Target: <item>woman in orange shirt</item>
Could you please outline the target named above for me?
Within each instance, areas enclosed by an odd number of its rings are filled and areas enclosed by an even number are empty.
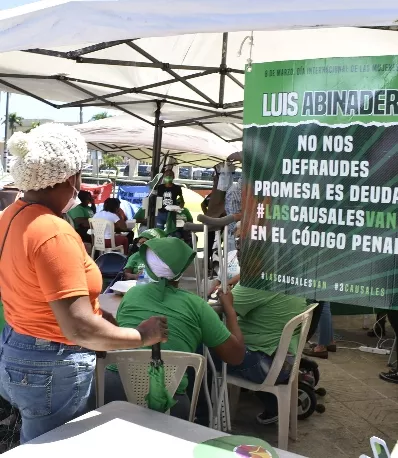
[[[142,347],[167,340],[167,325],[165,317],[152,317],[134,329],[119,328],[111,316],[101,311],[98,300],[102,284],[101,272],[86,252],[80,237],[61,216],[74,206],[81,182],[80,172],[87,155],[86,144],[82,136],[69,126],[47,124],[33,129],[29,134],[17,133],[9,140],[8,148],[15,158],[10,170],[16,185],[25,195],[6,209],[0,218],[0,287],[6,323],[1,337],[0,360],[0,395],[18,408],[22,417],[21,444],[69,421],[85,412],[95,367],[95,351],[103,351]]]

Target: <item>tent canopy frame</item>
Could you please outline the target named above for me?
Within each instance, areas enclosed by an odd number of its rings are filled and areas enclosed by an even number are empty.
[[[163,127],[194,125],[202,127],[209,132],[214,133],[208,126],[212,123],[205,120],[228,116],[233,118],[240,122],[243,109],[243,99],[232,103],[224,103],[226,77],[243,90],[244,86],[232,73],[244,74],[244,70],[227,67],[228,33],[224,32],[222,39],[222,47],[220,55],[220,66],[212,67],[188,65],[178,65],[160,61],[135,43],[135,39],[102,42],[75,50],[65,52],[48,49],[30,49],[22,52],[70,60],[78,63],[140,67],[159,69],[169,74],[172,78],[139,87],[123,87],[101,82],[75,78],[61,74],[45,76],[41,75],[27,75],[0,73],[0,83],[6,87],[35,99],[57,109],[76,107],[84,108],[89,106],[108,107],[119,110],[155,127],[156,121],[152,122],[124,107],[124,105],[161,103],[162,107],[166,103],[204,112],[204,115],[173,122],[164,122]],[[73,102],[58,104],[45,99],[16,85],[5,80],[4,78],[42,80],[56,80],[88,96]],[[149,62],[130,61],[84,57],[89,54],[114,47],[125,44],[146,58]],[[214,100],[189,81],[216,73],[220,74],[218,101]],[[149,91],[147,90],[180,82],[202,99],[197,100]],[[115,102],[110,99],[128,94],[139,94],[151,97],[151,99],[138,101]],[[100,95],[80,86],[79,84],[111,89],[117,91]],[[197,72],[186,75],[180,75],[174,70],[191,70]],[[228,142],[241,141],[241,137],[236,139],[226,139],[216,134],[220,138]],[[239,109],[241,110],[227,112],[218,110]]]

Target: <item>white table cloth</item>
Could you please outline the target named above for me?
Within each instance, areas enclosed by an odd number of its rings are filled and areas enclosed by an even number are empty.
[[[175,458],[193,458],[193,453],[196,446],[205,441],[226,435],[225,433],[207,428],[159,413],[125,402],[113,402],[102,407],[39,437],[6,453],[9,458],[24,458],[85,457],[101,458],[124,457],[146,457],[169,456]],[[280,458],[300,458],[300,456],[276,449]]]

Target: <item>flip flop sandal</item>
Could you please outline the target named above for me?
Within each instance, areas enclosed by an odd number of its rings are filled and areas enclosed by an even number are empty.
[[[327,346],[327,351],[330,352],[337,352],[337,348],[336,344],[331,344]],[[313,349],[318,345],[315,343],[311,343],[310,346],[311,349]]]
[[[328,359],[328,351],[314,351],[314,349],[309,349],[311,350],[304,350],[303,353],[306,356],[310,357],[314,357],[324,359]]]

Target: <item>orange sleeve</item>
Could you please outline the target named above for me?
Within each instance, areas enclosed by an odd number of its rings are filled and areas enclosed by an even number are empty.
[[[78,241],[72,236],[68,234],[58,234],[47,241],[39,247],[34,256],[34,267],[38,280],[39,285],[47,302],[63,299],[76,296],[88,296],[89,294],[86,278],[84,260],[84,254]]]

